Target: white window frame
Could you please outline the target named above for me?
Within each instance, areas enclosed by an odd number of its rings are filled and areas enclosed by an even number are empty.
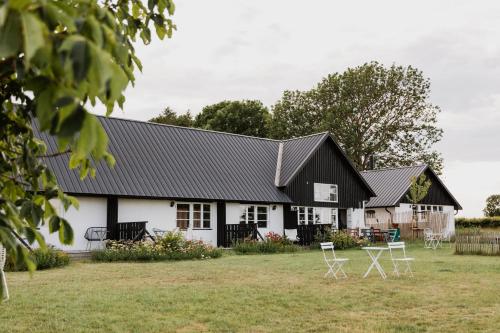
[[[212,230],[213,221],[212,204],[205,202],[178,202],[175,207],[176,209],[176,228],[177,226],[177,215],[178,205],[189,205],[189,214],[188,225],[187,229],[182,229],[180,230],[188,230],[188,229],[195,230]],[[200,205],[200,227],[194,227],[194,205]],[[206,214],[205,206],[208,206],[209,220],[209,226],[207,227],[204,226],[205,219],[204,218],[205,212]]]
[[[321,224],[330,225],[338,230],[338,208],[328,207],[322,207],[300,206],[293,206],[290,208],[294,211],[297,211],[297,221],[298,225]],[[324,221],[317,222],[317,217],[322,217],[322,210],[328,210],[327,215],[328,221],[325,223],[321,223]],[[301,223],[301,214],[304,218],[304,223]],[[308,217],[312,216],[312,224],[310,218]],[[312,209],[312,214],[310,213]]]
[[[314,201],[319,202],[330,202],[337,203],[338,201],[338,185],[336,184],[314,183]],[[323,198],[327,196],[324,194],[328,194],[329,199],[332,195],[336,196],[334,200],[328,200]]]
[[[243,205],[240,205],[240,207],[239,222],[242,223],[249,224],[249,209],[251,207],[253,207],[254,212],[253,213],[254,219],[250,222],[253,223],[257,224],[257,227],[265,229],[268,228],[269,224],[269,206],[265,205],[256,205],[247,204]],[[259,208],[264,208],[266,212],[266,219],[264,220],[259,220],[258,213]],[[259,222],[261,223],[265,223],[265,226],[259,226]],[[244,210],[244,214],[242,214],[243,212],[243,208]],[[244,217],[243,219],[241,218]]]

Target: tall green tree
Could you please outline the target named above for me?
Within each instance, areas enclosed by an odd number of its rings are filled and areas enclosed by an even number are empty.
[[[115,160],[107,151],[107,136],[98,119],[87,110],[87,106],[93,106],[98,102],[106,106],[108,116],[116,106],[122,107],[125,100],[123,93],[128,85],[134,82],[134,70],[143,68],[135,53],[133,44],[139,37],[147,45],[151,40],[151,29],[155,30],[159,38],[170,37],[175,27],[169,17],[174,11],[174,3],[170,0],[140,1],[124,0],[20,0],[14,1],[0,0],[0,242],[8,251],[9,255],[25,262],[31,270],[35,268],[25,248],[17,240],[25,237],[30,244],[35,242],[45,247],[44,238],[37,229],[48,222],[49,232],[58,232],[62,243],[71,243],[73,238],[72,228],[64,218],[58,215],[50,200],[59,199],[67,209],[78,204],[75,199],[64,194],[57,184],[55,177],[45,165],[46,160],[59,154],[69,154],[69,168],[79,168],[81,178],[94,174],[93,161],[104,159],[112,166]],[[47,151],[45,144],[34,136],[33,127],[36,123],[39,129],[57,137],[58,151]]]
[[[327,130],[333,133],[340,144],[357,167],[361,170],[368,169],[371,155],[376,156],[377,166],[384,167],[404,166],[418,163],[426,163],[439,173],[442,168],[442,157],[432,146],[442,138],[442,130],[437,127],[437,119],[440,109],[430,102],[430,82],[421,71],[411,66],[406,67],[393,65],[387,68],[375,61],[353,68],[348,68],[345,72],[328,75],[314,88],[308,91],[285,92],[281,100],[276,103],[273,108],[271,131],[273,137],[282,138],[314,133]]]
[[[149,122],[153,122],[156,123],[173,125],[187,127],[192,127],[194,122],[193,118],[189,110],[184,114],[179,115],[169,107],[166,107],[163,112],[159,115],[150,119]]]
[[[495,194],[497,195],[492,195],[487,198],[486,201],[486,206],[483,211],[485,216],[487,217],[491,217],[500,216],[500,194]]]
[[[268,109],[259,100],[245,100],[241,101],[225,101],[204,107],[201,112],[195,118],[194,127],[212,130],[259,137],[267,137],[268,133],[268,124],[270,117]]]

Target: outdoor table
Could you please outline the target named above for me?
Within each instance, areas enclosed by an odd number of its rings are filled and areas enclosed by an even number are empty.
[[[388,277],[387,276],[382,267],[379,263],[378,260],[382,253],[389,249],[386,247],[362,247],[362,249],[366,251],[370,258],[371,258],[372,262],[367,271],[362,278],[366,278],[369,274],[373,267],[376,267],[381,276],[384,280]],[[378,252],[375,254],[373,253]]]

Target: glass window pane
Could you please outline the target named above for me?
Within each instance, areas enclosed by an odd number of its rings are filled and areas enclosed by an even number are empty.
[[[246,223],[246,216],[247,216],[246,212],[246,208],[248,207],[245,206],[240,206],[240,224],[241,222]]]
[[[196,211],[201,211],[201,204],[193,204],[193,210]]]
[[[201,222],[198,218],[198,220],[193,220],[193,228],[201,228]]]
[[[210,228],[210,220],[203,220],[203,228]]]
[[[255,206],[249,206],[248,209],[248,223],[255,223]]]

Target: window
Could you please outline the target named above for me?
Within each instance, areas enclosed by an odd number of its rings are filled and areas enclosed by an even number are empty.
[[[177,204],[177,227],[182,230],[188,229],[189,225],[190,205],[188,204]]]
[[[323,202],[338,202],[338,186],[334,184],[330,184],[314,183],[314,201]]]
[[[267,228],[268,216],[268,206],[240,205],[240,223],[250,224],[257,223],[258,228]]]
[[[314,224],[331,224],[333,228],[338,228],[338,208],[314,207],[292,206],[292,211],[297,211],[297,219],[299,225]]]
[[[184,204],[177,204],[177,227],[182,230],[187,230],[191,225],[193,229],[209,229],[211,226],[211,208],[210,204],[192,203],[188,203]]]

